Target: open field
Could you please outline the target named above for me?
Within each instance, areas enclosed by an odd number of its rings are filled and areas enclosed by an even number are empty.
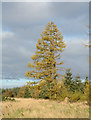
[[[2,117],[5,118],[89,118],[89,106],[85,103],[71,103],[59,102],[47,100],[40,99],[36,100],[38,99],[24,98],[16,98],[15,97],[16,101],[3,101],[2,104]]]

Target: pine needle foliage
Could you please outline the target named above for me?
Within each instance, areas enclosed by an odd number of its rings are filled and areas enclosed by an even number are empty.
[[[73,77],[72,76],[71,69],[66,69],[65,79],[64,84],[67,88],[68,86],[71,87],[72,83],[72,79]]]
[[[28,89],[27,85],[24,91],[24,98],[28,98],[31,97],[29,91],[29,87]]]
[[[61,53],[65,50],[63,49],[67,46],[66,45],[63,40],[63,37],[61,33],[57,27],[54,23],[55,22],[49,22],[51,23],[47,22],[49,23],[46,25],[45,31],[44,29],[41,35],[40,33],[41,37],[42,38],[38,39],[36,46],[36,49],[35,54],[30,58],[33,60],[33,64],[29,62],[28,64],[28,68],[33,68],[33,70],[29,71],[28,70],[25,74],[26,77],[31,78],[29,77],[34,78],[44,80],[48,83],[57,83],[58,75],[57,70],[59,70],[58,66],[64,63],[62,62],[58,63],[57,60],[58,58],[59,60]]]

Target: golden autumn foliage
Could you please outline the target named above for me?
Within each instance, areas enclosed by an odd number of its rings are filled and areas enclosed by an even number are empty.
[[[61,33],[57,27],[54,23],[54,22],[49,23],[48,21],[48,25],[47,23],[45,30],[42,30],[44,31],[40,34],[41,36],[41,38],[37,41],[35,54],[30,58],[34,61],[32,65],[29,61],[28,66],[28,68],[34,68],[34,70],[28,71],[25,73],[25,76],[29,78],[29,77],[33,77],[37,79],[41,79],[46,81],[49,82],[53,82],[57,80],[58,74],[57,75],[58,65],[64,64],[62,63],[64,62],[57,63],[57,58],[61,57],[60,56],[60,53],[63,52],[63,51],[66,46],[63,40],[63,37]]]

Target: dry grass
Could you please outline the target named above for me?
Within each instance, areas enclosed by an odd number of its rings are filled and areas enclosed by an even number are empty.
[[[7,101],[2,102],[2,117],[5,118],[89,118],[89,106],[84,103],[68,103],[68,104],[63,102],[57,103],[59,102],[46,100],[37,99],[39,100],[28,98],[30,99],[20,98],[16,98],[16,101]]]

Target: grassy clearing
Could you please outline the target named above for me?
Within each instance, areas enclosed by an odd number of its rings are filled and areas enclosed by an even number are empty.
[[[36,99],[30,99],[32,98],[27,99],[23,98],[16,98],[16,101],[10,102],[12,101],[6,101],[2,102],[2,117],[5,118],[89,118],[89,106],[84,103],[68,103],[68,104],[64,102],[61,102],[59,103],[55,101]]]

